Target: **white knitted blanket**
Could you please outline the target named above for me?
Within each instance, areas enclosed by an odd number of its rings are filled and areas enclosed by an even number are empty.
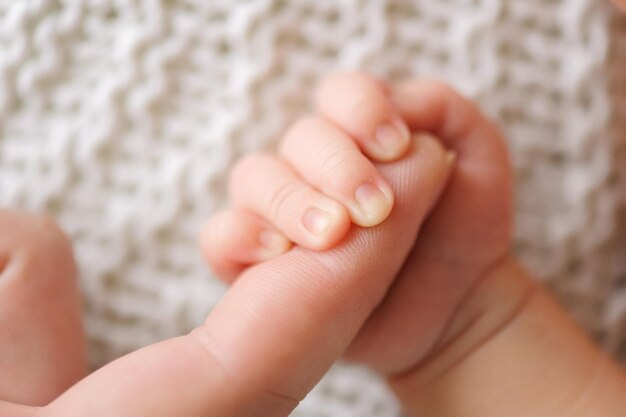
[[[315,82],[329,71],[341,68],[360,68],[392,80],[424,73],[442,77],[479,102],[507,133],[514,158],[517,182],[517,252],[537,275],[551,286],[577,316],[609,348],[626,358],[626,24],[604,0],[346,0],[342,1],[306,0],[132,0],[0,0],[0,206],[46,211],[56,216],[73,240],[80,267],[92,361],[96,366],[140,346],[187,331],[201,321],[224,291],[202,264],[195,243],[201,221],[225,203],[225,176],[233,161],[245,152],[271,148],[288,123],[307,109]],[[297,416],[396,416],[399,409],[377,379],[361,368],[337,366],[293,414]]]

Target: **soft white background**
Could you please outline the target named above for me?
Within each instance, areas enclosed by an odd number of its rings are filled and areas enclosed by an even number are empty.
[[[226,203],[224,185],[229,166],[244,152],[271,148],[290,121],[306,110],[316,81],[331,70],[357,67],[392,80],[428,73],[445,79],[479,102],[507,133],[515,162],[517,214],[516,250],[538,277],[551,285],[579,319],[612,350],[626,352],[626,26],[603,0],[490,0],[202,1],[0,0],[0,205],[54,214],[73,240],[80,269],[92,361],[95,366],[151,342],[182,333],[199,323],[224,291],[203,266],[194,244],[202,220]],[[336,367],[294,414],[300,416],[389,416],[397,414],[396,406],[378,382],[362,368]]]

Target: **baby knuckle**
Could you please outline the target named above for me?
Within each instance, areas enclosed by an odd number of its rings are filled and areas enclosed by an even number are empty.
[[[269,155],[262,153],[252,153],[244,156],[235,163],[229,174],[229,191],[232,196],[238,196],[237,191],[241,188],[245,188],[245,184],[249,183],[248,179],[260,171],[260,168],[264,166],[271,157]]]
[[[199,242],[202,251],[207,260],[212,260],[215,253],[218,249],[222,247],[219,243],[222,234],[223,224],[227,219],[222,211],[209,219],[203,226],[200,235]]]
[[[319,129],[321,123],[318,117],[314,116],[304,116],[292,123],[284,135],[279,146],[279,151],[283,154],[291,154],[294,150],[297,151],[301,146],[302,140],[311,136],[311,132],[314,132]]]
[[[295,183],[287,183],[278,188],[271,196],[267,204],[267,212],[270,218],[276,219],[280,219],[286,208],[290,202],[298,199],[298,195],[302,193],[302,185]]]
[[[335,147],[331,149],[323,149],[323,155],[319,155],[319,172],[324,175],[335,174],[344,170],[344,168],[352,161],[351,155],[352,151],[342,147]]]
[[[359,94],[355,94],[346,105],[346,111],[352,115],[353,119],[364,126],[360,129],[367,130],[368,138],[371,134],[370,130],[387,120],[392,112],[392,108],[387,99],[375,96],[371,93],[363,91]]]
[[[319,117],[310,115],[306,116],[300,118],[293,123],[288,132],[290,132],[296,135],[303,133],[307,133],[311,131],[319,128],[322,123]]]
[[[258,158],[258,154],[247,154],[240,158],[233,166],[231,170],[230,175],[231,180],[236,180],[246,175],[255,162]]]
[[[351,188],[354,183],[359,181],[359,179],[366,170],[362,163],[355,156],[352,150],[339,149],[334,152],[328,154],[320,164],[319,170],[326,187],[333,189],[338,189]]]

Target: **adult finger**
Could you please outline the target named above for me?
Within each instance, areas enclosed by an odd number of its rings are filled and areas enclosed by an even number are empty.
[[[434,139],[422,137],[403,160],[378,167],[396,192],[396,204],[387,221],[373,228],[352,228],[347,237],[340,245],[328,251],[317,252],[298,247],[283,255],[249,269],[237,280],[203,325],[188,335],[150,346],[121,359],[98,371],[73,388],[44,410],[44,416],[82,417],[86,415],[126,417],[231,416],[286,416],[315,384],[346,348],[371,311],[380,301],[412,245],[423,219],[442,190],[448,175],[450,160],[445,151]],[[386,256],[377,257],[384,249]]]
[[[39,417],[38,414],[41,410],[37,407],[27,406],[11,403],[0,401],[0,416],[13,417]]]

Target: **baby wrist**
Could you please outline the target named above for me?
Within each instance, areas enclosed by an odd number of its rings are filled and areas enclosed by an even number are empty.
[[[459,307],[440,344],[427,359],[409,372],[389,379],[389,383],[410,415],[425,415],[437,417],[544,416],[578,416],[581,410],[596,415],[611,416],[616,404],[626,410],[626,400],[621,399],[624,395],[605,398],[611,388],[615,392],[626,389],[626,383],[614,364],[600,352],[550,296],[511,258],[490,271]],[[600,390],[590,385],[599,376],[609,384],[608,389]]]

